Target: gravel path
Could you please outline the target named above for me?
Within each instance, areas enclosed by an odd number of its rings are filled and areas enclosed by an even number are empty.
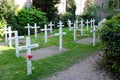
[[[115,79],[111,79],[113,78],[109,75],[111,74],[109,74],[103,69],[98,68],[98,66],[96,62],[97,61],[97,56],[95,54],[91,56],[79,63],[75,65],[74,65],[66,70],[59,72],[52,76],[48,78],[42,80],[117,80]],[[39,80],[41,80],[40,78]]]

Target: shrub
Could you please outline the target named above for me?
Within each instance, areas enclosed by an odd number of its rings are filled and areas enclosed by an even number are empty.
[[[41,26],[45,24],[47,22],[46,13],[43,12],[34,8],[25,9],[27,8],[23,9],[20,11],[18,13],[17,18],[16,16],[18,26],[15,28],[20,32],[22,32],[18,34],[22,34],[27,32],[24,30],[24,28],[27,24],[28,23],[33,26],[35,22],[36,24],[37,22],[37,25]]]
[[[103,28],[101,30],[101,39],[104,44],[106,47],[104,50],[104,54],[103,55],[105,62],[106,67],[109,69],[114,70],[112,71],[116,72],[116,74],[120,76],[120,14],[107,21],[105,23],[103,26]]]
[[[60,19],[61,19],[65,26],[67,26],[67,22],[69,18],[72,22],[74,19],[74,15],[71,14],[73,13],[67,12],[65,13],[61,15],[60,14]]]
[[[14,4],[14,0],[8,0],[10,1],[6,0],[1,0],[0,3],[0,28],[4,28],[4,23],[6,23],[8,27],[9,26],[14,26],[14,23],[16,23],[15,15],[15,11],[16,7]],[[3,32],[0,31],[0,36],[3,36]]]
[[[4,21],[2,20],[0,20],[0,29],[3,29],[4,27]],[[4,35],[3,31],[0,31],[0,37],[3,37],[3,33]]]

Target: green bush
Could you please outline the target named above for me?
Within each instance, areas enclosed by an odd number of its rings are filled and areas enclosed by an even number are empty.
[[[4,27],[4,21],[2,20],[0,20],[0,29],[3,29]],[[3,37],[4,34],[3,31],[0,31],[0,37]]]
[[[63,22],[65,26],[67,26],[67,22],[69,18],[71,21],[74,21],[74,15],[72,14],[73,13],[67,12],[61,15],[60,16],[60,20],[62,20],[62,22]]]
[[[1,0],[0,3],[0,28],[4,29],[2,28],[4,28],[4,24],[5,22],[7,26],[15,26],[12,24],[16,23],[15,15],[15,11],[16,7],[14,4],[14,0],[8,0],[10,1],[6,0]],[[0,36],[3,36],[3,31],[0,31]]]
[[[109,69],[113,70],[119,77],[120,75],[120,14],[107,21],[105,23],[103,26],[103,28],[101,30],[101,39],[104,44],[106,48],[104,50],[104,54],[103,55],[105,62],[106,67]]]
[[[32,26],[35,24],[33,23],[38,23],[36,24],[42,27],[47,21],[46,15],[47,14],[43,12],[34,8],[25,9],[27,8],[23,9],[20,11],[18,13],[17,18],[16,16],[18,26],[16,28],[19,32],[19,34],[23,34],[27,33],[24,27],[27,26],[27,22],[28,23]]]

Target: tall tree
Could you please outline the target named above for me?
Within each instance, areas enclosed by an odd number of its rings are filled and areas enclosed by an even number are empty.
[[[75,17],[76,5],[75,0],[66,0],[67,5],[66,3],[67,6],[66,7],[66,11],[72,13],[74,16]]]
[[[52,20],[54,20],[57,15],[57,6],[56,5],[61,1],[59,0],[33,0],[33,5],[37,8],[39,8],[43,11],[47,13],[47,17],[49,21]]]

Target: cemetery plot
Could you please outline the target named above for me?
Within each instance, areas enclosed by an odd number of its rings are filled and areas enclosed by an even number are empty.
[[[59,49],[60,48],[55,46],[51,46],[49,47],[43,48],[36,50],[32,51],[33,58],[31,59],[33,60],[37,60],[45,58],[50,57],[54,55],[60,54]],[[68,50],[68,49],[63,48],[62,52],[60,53],[62,53]],[[21,56],[26,57],[26,54],[25,53],[21,53]]]
[[[93,38],[83,38],[85,39],[76,40],[76,43],[86,44],[90,44],[93,43]]]

